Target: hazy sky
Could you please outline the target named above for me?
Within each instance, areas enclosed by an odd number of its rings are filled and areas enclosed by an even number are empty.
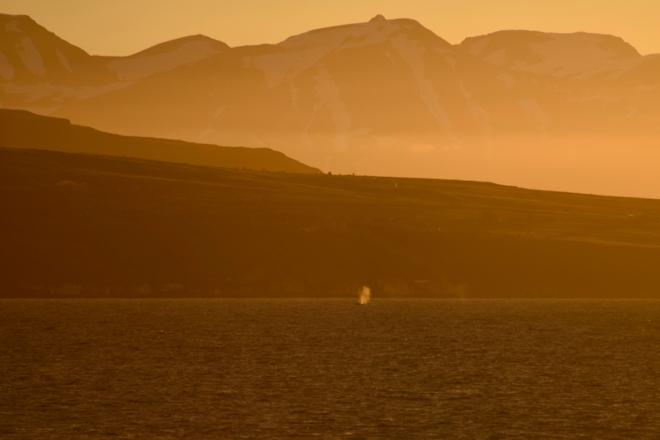
[[[232,46],[279,41],[293,34],[324,26],[364,21],[379,13],[391,18],[400,17],[414,18],[453,44],[466,37],[503,29],[528,29],[563,32],[581,31],[607,33],[621,36],[643,53],[660,52],[660,0],[32,0],[0,0],[0,12],[27,14],[63,38],[94,54],[125,55],[166,40],[186,35],[201,33],[225,42]]]

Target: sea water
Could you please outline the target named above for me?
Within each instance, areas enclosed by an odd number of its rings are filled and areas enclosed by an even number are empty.
[[[0,300],[0,438],[5,439],[411,439],[660,439],[660,301],[474,301],[378,300],[359,308],[353,298],[342,300]]]

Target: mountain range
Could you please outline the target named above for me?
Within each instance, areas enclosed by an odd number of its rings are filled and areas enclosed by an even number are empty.
[[[643,55],[619,37],[586,33],[558,34],[513,30],[473,37],[454,46],[414,20],[374,17],[371,21],[309,31],[276,44],[236,47],[199,35],[169,41],[127,57],[94,56],[54,35],[27,16],[0,15],[0,105],[66,118],[75,123],[125,135],[163,137],[210,144],[270,147],[324,171],[381,175],[454,178],[495,181],[526,186],[575,191],[660,197],[660,183],[655,177],[660,148],[660,55]]]

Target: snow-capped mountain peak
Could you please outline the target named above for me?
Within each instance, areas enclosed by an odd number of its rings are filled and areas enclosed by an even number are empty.
[[[293,36],[278,45],[287,49],[300,49],[313,48],[317,50],[325,48],[340,48],[371,45],[382,43],[392,38],[397,34],[404,33],[413,38],[434,43],[441,47],[450,48],[450,44],[424,27],[417,21],[410,19],[387,19],[382,15],[377,15],[367,22],[323,28],[314,30]]]
[[[531,73],[550,75],[556,77],[570,77],[585,76],[624,69],[639,60],[641,56],[636,49],[619,37],[608,35],[579,32],[562,34],[558,33],[545,33],[533,31],[509,30],[467,39],[459,46],[470,54],[494,65]]]
[[[109,58],[107,64],[122,80],[136,80],[153,74],[171,70],[179,66],[199,61],[216,54],[230,49],[228,45],[224,43],[203,35],[191,35],[162,43],[144,50],[128,57]]]
[[[22,84],[27,84],[37,82],[66,83],[83,78],[92,82],[102,81],[109,78],[109,73],[95,62],[92,57],[83,50],[63,40],[38,24],[30,17],[23,15],[16,15],[0,14],[0,80],[9,81]]]

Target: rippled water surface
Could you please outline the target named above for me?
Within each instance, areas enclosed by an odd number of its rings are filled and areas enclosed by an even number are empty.
[[[205,300],[28,300],[0,300],[0,439],[251,439],[345,438],[438,439],[656,439],[660,438],[660,302],[536,301],[375,301],[366,307],[339,300],[265,300],[243,301]]]

